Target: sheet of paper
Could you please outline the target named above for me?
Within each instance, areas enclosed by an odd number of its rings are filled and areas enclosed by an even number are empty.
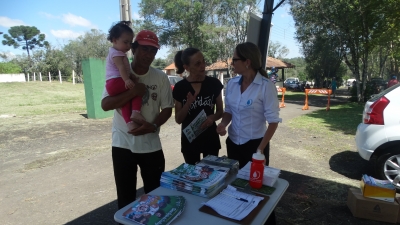
[[[204,108],[196,117],[187,127],[183,129],[183,132],[189,141],[190,143],[204,131],[206,129],[201,129],[201,125],[207,118],[207,116],[204,110]]]
[[[203,204],[208,206],[215,210],[219,214],[226,217],[237,220],[241,220],[245,217],[258,205],[260,201],[264,199],[263,197],[253,195],[237,191],[235,187],[229,186],[221,192],[228,194],[226,195],[221,193],[216,196]],[[246,202],[238,199],[244,199],[248,201]]]

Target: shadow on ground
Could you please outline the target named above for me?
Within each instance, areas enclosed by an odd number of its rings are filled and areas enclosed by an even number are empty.
[[[369,162],[360,157],[359,153],[352,151],[348,150],[336,154],[331,157],[329,161],[329,163],[331,170],[336,172],[348,178],[356,180],[360,180],[362,176],[362,174],[365,174],[372,175],[373,169],[369,163]]]
[[[71,221],[65,224],[72,225],[93,224],[101,225],[104,224],[118,224],[114,219],[114,215],[115,213],[118,209],[117,201],[115,200],[100,207]],[[144,194],[144,189],[140,187],[137,191],[137,197],[138,197]]]
[[[336,182],[312,177],[286,171],[282,171],[280,177],[290,182],[289,187],[275,210],[277,218],[277,225],[290,224],[362,224],[366,225],[381,224],[385,223],[374,221],[361,219],[353,217],[346,204],[347,196],[347,192],[350,186]],[[113,201],[67,223],[68,225],[83,224],[118,224],[112,219],[117,209],[117,202]],[[359,168],[357,172],[350,176],[358,177],[362,168]],[[336,155],[331,161],[336,166]],[[142,188],[138,192],[138,196],[144,193]],[[338,157],[346,157],[349,155],[339,155]],[[342,162],[337,165],[340,166]]]

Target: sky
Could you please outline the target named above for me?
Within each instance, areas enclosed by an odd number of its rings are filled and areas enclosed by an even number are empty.
[[[52,46],[61,47],[85,32],[93,28],[101,30],[106,33],[112,24],[120,20],[119,0],[70,0],[66,1],[56,0],[41,0],[37,1],[27,0],[19,0],[15,1],[2,1],[0,9],[0,32],[6,33],[10,27],[21,25],[37,27],[40,31],[46,35],[46,39]],[[290,51],[287,58],[300,57],[298,44],[294,39],[294,33],[295,31],[293,18],[288,12],[288,6],[283,6],[279,7],[274,13],[272,19],[273,26],[271,30],[270,40],[275,42],[277,41],[282,45],[286,46]],[[27,52],[21,49],[15,49],[11,46],[5,46],[0,43],[0,52],[12,55],[17,55]],[[141,0],[131,0],[131,10],[133,19],[139,19],[138,9],[138,4]],[[162,47],[156,57],[163,58],[167,56],[168,52],[168,47]],[[265,1],[261,1],[261,7],[262,9]],[[279,3],[279,0],[274,0],[275,5]],[[0,40],[3,40],[2,34]]]

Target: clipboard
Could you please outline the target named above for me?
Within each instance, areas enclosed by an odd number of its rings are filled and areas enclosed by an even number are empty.
[[[218,217],[228,220],[232,222],[245,225],[250,224],[267,202],[268,201],[270,197],[268,196],[258,194],[254,194],[261,197],[263,197],[265,198],[261,201],[259,203],[246,217],[241,220],[236,220],[223,216],[219,214],[214,210],[212,208],[205,205],[199,208],[199,211]]]

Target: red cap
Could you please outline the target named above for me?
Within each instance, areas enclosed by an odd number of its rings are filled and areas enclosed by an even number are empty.
[[[158,38],[154,32],[147,30],[141,30],[136,36],[135,41],[136,41],[141,45],[148,45],[153,46],[159,49],[160,49],[160,45],[158,43]]]

